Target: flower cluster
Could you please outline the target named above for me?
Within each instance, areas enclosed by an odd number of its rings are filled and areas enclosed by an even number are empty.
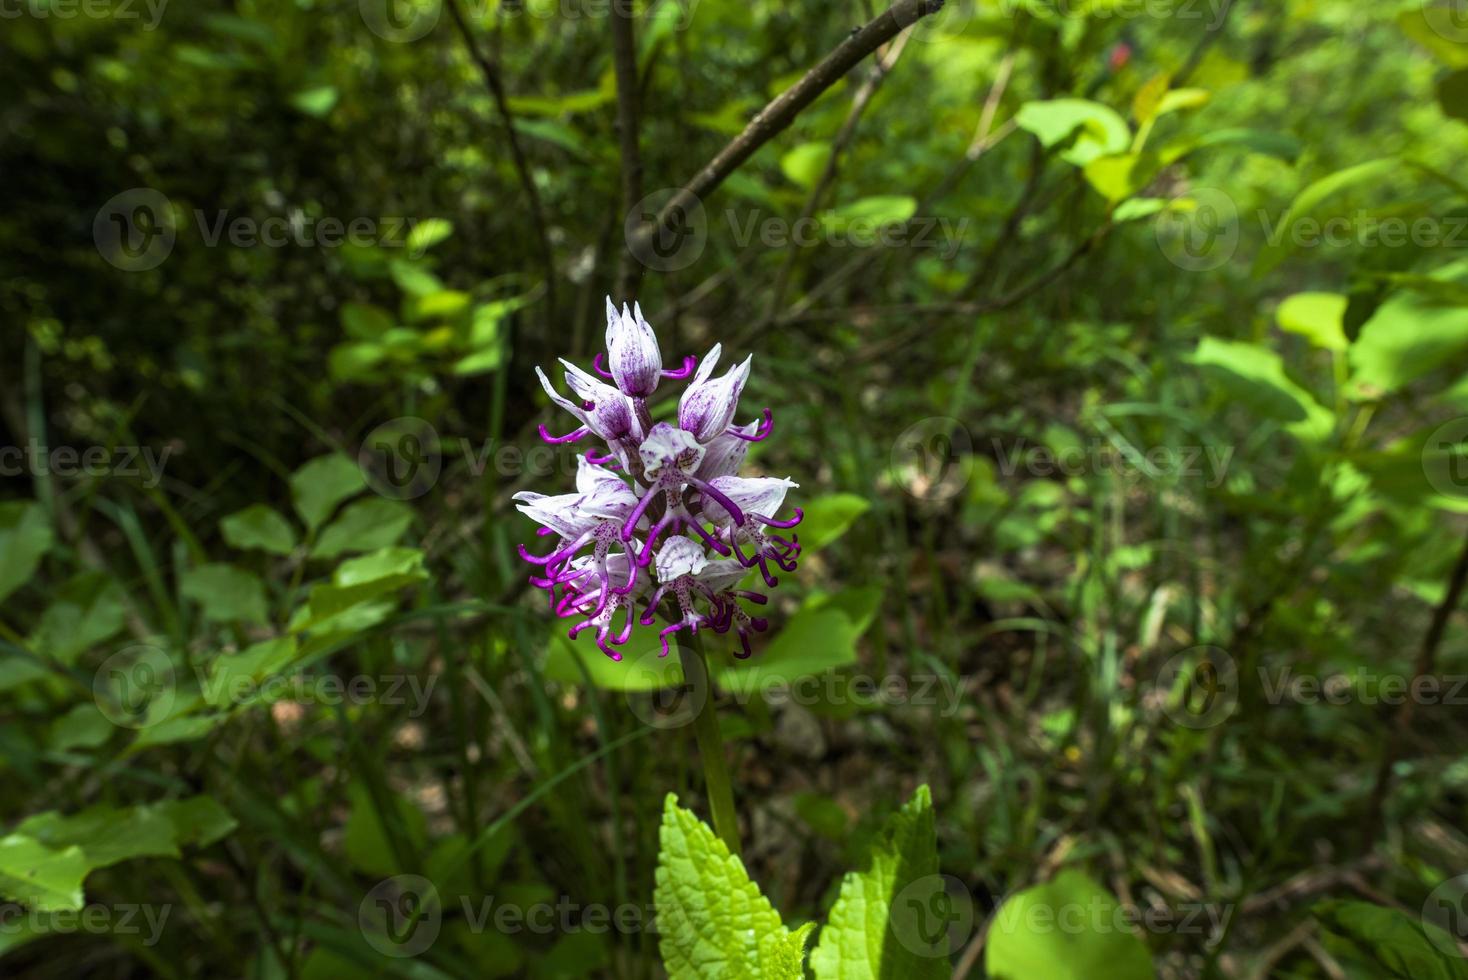
[[[768,627],[766,620],[747,613],[742,604],[764,605],[768,596],[738,587],[748,570],[757,567],[769,588],[778,584],[771,567],[792,572],[800,551],[798,538],[779,533],[800,523],[800,509],[787,521],[775,518],[793,481],[736,475],[751,444],[768,438],[774,425],[769,408],[759,421],[740,425],[734,421],[738,400],[750,372],[750,357],[713,379],[722,350],[716,343],[700,365],[690,356],[676,370],[664,370],[656,336],[638,306],[620,311],[607,299],[607,355],[595,357],[596,376],[562,360],[572,399],[561,395],[538,367],[536,372],[551,401],[574,416],[579,426],[565,436],[552,436],[542,425],[540,437],[555,445],[595,436],[606,444],[579,457],[575,492],[550,496],[528,491],[516,494],[517,508],[541,525],[538,534],[556,539],[552,550],[540,557],[520,546],[520,555],[542,569],[530,581],[550,594],[552,608],[559,616],[578,618],[570,637],[595,627],[598,647],[615,661],[622,657],[613,647],[628,643],[636,623],[652,627],[661,615],[667,624],[659,632],[662,656],[669,654],[668,637],[682,630],[738,634],[740,659],[751,655],[749,636]],[[682,380],[692,377],[678,404],[676,424],[653,420],[649,401],[663,379]]]

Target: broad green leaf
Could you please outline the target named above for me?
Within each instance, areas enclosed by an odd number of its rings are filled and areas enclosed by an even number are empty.
[[[878,586],[849,587],[832,594],[817,592],[810,593],[801,610],[831,609],[845,614],[858,635],[865,633],[880,610],[884,589]]]
[[[324,621],[356,606],[367,604],[427,578],[427,574],[422,568],[424,556],[420,550],[403,548],[388,548],[380,551],[344,562],[334,573],[332,584],[312,588],[309,601],[309,619],[292,626],[293,631],[322,627]]]
[[[1463,121],[1468,121],[1468,67],[1452,73],[1440,79],[1437,85],[1437,95],[1439,104],[1446,116]]]
[[[269,617],[267,601],[264,586],[260,579],[251,573],[231,565],[215,563],[189,570],[181,576],[180,594],[200,604],[205,619],[214,622],[234,622],[265,623]]]
[[[1277,321],[1282,330],[1303,336],[1314,346],[1333,351],[1344,351],[1350,346],[1344,332],[1344,319],[1348,303],[1347,297],[1339,294],[1316,292],[1294,294],[1281,303],[1276,314]]]
[[[350,503],[335,520],[324,529],[311,553],[313,558],[331,558],[349,552],[367,552],[395,545],[412,523],[414,514],[411,508],[399,501],[378,497],[370,497]]]
[[[1155,974],[1150,952],[1138,936],[1124,928],[1124,918],[1114,897],[1079,870],[1063,870],[1053,881],[1024,890],[1006,900],[996,915],[986,940],[985,961],[986,974],[994,980],[1033,980],[1042,976],[1048,980],[1154,980]]]
[[[1450,1],[1439,4],[1425,3],[1413,6],[1418,8],[1401,13],[1397,19],[1402,29],[1410,38],[1429,50],[1443,63],[1454,68],[1468,67],[1468,30],[1461,22],[1461,10]]]
[[[49,550],[52,544],[52,532],[44,509],[37,503],[30,501],[7,501],[0,504],[0,602],[31,578],[41,559]]]
[[[90,867],[81,848],[74,846],[54,850],[24,834],[11,834],[0,839],[0,898],[20,903],[41,912],[80,909],[84,902],[82,884]]]
[[[881,241],[881,228],[903,224],[916,212],[917,202],[914,197],[902,195],[882,195],[862,198],[826,212],[822,217],[823,224],[829,229],[848,234],[854,243],[859,245],[876,244]]]
[[[30,638],[31,648],[64,664],[72,664],[82,652],[116,635],[124,627],[126,606],[121,588],[102,572],[83,572],[74,577],[58,590]]]
[[[940,881],[930,792],[924,784],[890,821],[873,847],[866,869],[844,875],[838,897],[810,957],[816,980],[920,980],[950,976],[946,933],[934,943],[911,919],[911,910],[904,905],[925,884]]]
[[[208,704],[219,707],[243,703],[252,699],[263,682],[281,671],[295,659],[298,651],[297,642],[294,636],[286,636],[255,644],[240,652],[222,654],[210,664],[208,677],[203,686],[204,699]]]
[[[1120,224],[1149,217],[1159,213],[1167,208],[1169,201],[1159,198],[1133,198],[1118,204],[1112,214],[1112,224]]]
[[[89,870],[107,867],[128,859],[150,856],[179,856],[173,825],[166,811],[157,806],[145,805],[122,807],[98,804],[68,817],[52,810],[30,817],[16,827],[15,832],[35,840],[55,850],[76,845],[84,851]]]
[[[335,86],[325,85],[303,90],[294,94],[290,100],[292,106],[303,113],[318,118],[328,115],[338,102],[340,94]]]
[[[342,326],[348,336],[358,340],[369,341],[377,339],[396,325],[390,314],[381,308],[370,304],[349,302],[342,305],[340,317]]]
[[[420,255],[435,245],[445,240],[453,234],[454,228],[452,222],[441,218],[430,218],[417,223],[408,234],[407,248],[410,255]]]
[[[1294,251],[1296,238],[1294,231],[1295,223],[1314,212],[1327,198],[1348,188],[1382,178],[1399,170],[1404,166],[1400,159],[1387,158],[1358,164],[1327,176],[1307,186],[1294,200],[1258,254],[1254,267],[1254,275],[1261,276],[1273,270]]]
[[[430,320],[444,320],[456,317],[467,309],[472,301],[470,294],[459,290],[442,289],[433,292],[405,297],[402,307],[403,320],[417,325]],[[436,345],[432,341],[432,333],[422,335],[425,349],[434,349]],[[446,339],[451,339],[454,334],[450,332],[444,335]]]
[[[1297,159],[1302,151],[1302,144],[1295,138],[1287,135],[1249,128],[1224,128],[1196,136],[1187,137],[1167,145],[1159,154],[1164,164],[1170,164],[1197,151],[1217,147],[1240,147],[1255,153],[1274,157],[1292,163]]]
[[[582,135],[574,128],[558,121],[546,119],[523,119],[517,118],[514,123],[515,130],[537,139],[551,143],[583,159],[588,159],[594,155]]]
[[[226,837],[236,829],[238,822],[216,799],[206,794],[167,802],[157,804],[174,828],[175,841],[182,846],[206,847]]]
[[[807,190],[814,187],[824,170],[830,155],[830,144],[823,142],[811,142],[798,145],[783,155],[780,161],[780,170],[790,181]]]
[[[1157,112],[1158,117],[1172,113],[1201,107],[1210,101],[1211,95],[1207,90],[1199,88],[1184,88],[1168,91],[1162,99]]]
[[[619,691],[653,691],[681,685],[684,679],[680,658],[675,649],[666,657],[659,656],[661,648],[654,635],[649,643],[630,643],[621,649],[623,661],[612,661],[595,645],[594,629],[583,630],[574,641],[566,634],[573,620],[558,620],[552,624],[544,670],[546,678],[572,684],[583,684],[586,678],[576,660],[581,660],[597,688]]]
[[[1029,102],[1020,107],[1015,120],[1020,127],[1033,134],[1048,148],[1055,147],[1076,134],[1075,142],[1060,154],[1062,159],[1078,167],[1083,167],[1099,156],[1125,152],[1131,144],[1132,135],[1124,119],[1110,107],[1089,100],[1064,98],[1054,100]]]
[[[411,296],[425,296],[444,291],[445,287],[441,280],[421,264],[403,259],[394,258],[389,261],[388,266],[389,272],[393,280],[403,292]]]
[[[870,509],[871,502],[857,495],[846,493],[836,493],[815,499],[803,508],[804,518],[796,530],[805,553],[812,553],[825,547],[839,538],[849,530],[853,523]]]
[[[1318,441],[1326,437],[1334,428],[1334,415],[1318,403],[1312,394],[1289,376],[1279,355],[1275,352],[1253,344],[1204,336],[1192,358],[1232,399],[1261,417],[1281,422],[1289,432],[1306,441]]]
[[[1415,290],[1402,290],[1383,303],[1363,326],[1349,356],[1352,370],[1350,392],[1353,397],[1369,399],[1392,393],[1427,373],[1468,356],[1468,306]],[[1468,264],[1459,263],[1439,272],[1436,277],[1446,282],[1461,278],[1468,270]]]
[[[1397,980],[1468,980],[1468,960],[1459,955],[1449,955],[1448,950],[1456,950],[1456,942],[1450,934],[1425,919],[1394,909],[1357,901],[1326,901],[1314,906],[1310,911],[1327,931],[1326,948],[1363,963],[1372,969],[1372,976]]]
[[[790,683],[804,677],[820,674],[855,662],[858,631],[846,614],[834,608],[817,608],[796,613],[762,652],[752,659],[731,662],[723,658],[711,659],[711,670],[720,686],[730,690],[750,692]]]
[[[226,544],[239,549],[257,549],[280,555],[290,554],[295,549],[296,541],[295,533],[289,522],[278,512],[265,504],[253,504],[222,519],[219,526]]]
[[[334,453],[313,459],[300,467],[290,479],[293,500],[297,511],[308,528],[313,530],[321,525],[342,501],[367,489],[366,481],[357,463],[344,455]]]
[[[116,729],[115,725],[101,712],[93,701],[75,705],[70,711],[52,721],[47,746],[54,751],[67,751],[78,748],[94,748],[105,743]]]
[[[1156,172],[1157,160],[1152,154],[1125,153],[1114,155],[1098,156],[1084,166],[1083,172],[1088,183],[1111,202],[1115,204],[1135,195],[1151,182]]]
[[[150,723],[140,731],[129,747],[129,755],[154,746],[192,742],[201,739],[228,720],[228,714],[181,715]]]
[[[801,976],[794,950],[807,933],[789,933],[777,913],[748,876],[743,864],[695,814],[678,806],[674,795],[667,795],[660,833],[659,863],[656,871],[655,902],[658,910],[659,946],[670,980],[709,980],[713,978],[758,977],[762,980],[798,980]]]

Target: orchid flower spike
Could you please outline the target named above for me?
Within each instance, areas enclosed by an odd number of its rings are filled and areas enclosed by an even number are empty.
[[[567,435],[553,437],[542,425],[541,436],[553,444],[576,442],[590,434],[605,442],[605,449],[592,448],[579,458],[575,492],[548,495],[527,490],[515,495],[518,509],[540,525],[539,535],[554,539],[549,553],[535,554],[523,546],[519,552],[535,569],[530,582],[549,593],[550,607],[560,616],[577,620],[569,635],[592,629],[599,649],[616,661],[638,626],[665,624],[657,633],[662,655],[669,654],[669,638],[681,631],[737,634],[739,659],[751,655],[750,636],[766,629],[768,620],[751,615],[744,605],[765,605],[768,596],[738,586],[756,568],[768,587],[778,583],[769,566],[793,572],[801,548],[795,535],[783,536],[803,516],[796,507],[791,518],[779,518],[788,491],[799,485],[787,479],[738,476],[750,444],[768,438],[774,426],[769,408],[755,422],[735,422],[739,399],[750,374],[751,357],[713,378],[722,350],[717,343],[694,372],[695,359],[689,356],[675,370],[664,370],[658,338],[637,304],[619,309],[607,298],[606,357],[596,356],[595,375],[563,360],[564,379],[575,399],[560,394],[539,367],[536,374],[551,401],[574,417],[577,426]],[[662,380],[684,380],[693,375],[679,402],[676,422],[653,422],[648,401]]]

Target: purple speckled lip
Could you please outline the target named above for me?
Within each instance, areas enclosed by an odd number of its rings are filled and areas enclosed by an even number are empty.
[[[756,567],[768,588],[779,583],[770,566],[787,573],[795,570],[801,548],[797,536],[771,533],[796,527],[803,515],[798,507],[787,520],[776,516],[793,481],[771,478],[740,478],[735,475],[749,444],[768,440],[774,429],[773,411],[765,407],[758,421],[741,425],[733,421],[750,366],[748,357],[717,379],[712,376],[722,351],[718,344],[701,360],[689,355],[677,369],[664,370],[656,335],[638,307],[618,309],[607,299],[607,352],[594,357],[594,375],[563,361],[573,398],[563,396],[537,371],[549,398],[576,418],[576,428],[559,437],[540,425],[540,437],[551,445],[566,445],[593,435],[604,443],[579,455],[576,492],[551,496],[528,491],[516,494],[517,507],[541,525],[536,534],[557,539],[549,554],[537,555],[519,545],[520,557],[538,568],[528,581],[546,591],[556,616],[579,620],[568,629],[571,637],[594,628],[597,646],[614,661],[637,627],[656,627],[663,657],[670,653],[669,638],[682,631],[737,635],[739,646],[731,652],[741,660],[753,654],[749,637],[768,628],[768,619],[751,615],[742,605],[765,606],[769,596],[739,586],[747,571]],[[690,380],[680,398],[676,424],[652,421],[648,400],[661,382]]]

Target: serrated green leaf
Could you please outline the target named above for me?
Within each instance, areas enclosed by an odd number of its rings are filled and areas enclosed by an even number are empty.
[[[709,980],[713,978],[754,977],[771,980],[797,980],[801,975],[795,949],[802,946],[808,931],[789,932],[772,906],[748,876],[743,864],[695,814],[678,806],[674,795],[667,795],[660,833],[659,864],[656,873],[655,901],[659,914],[659,946],[670,980]]]
[[[905,910],[898,904],[903,893],[925,880],[937,880],[938,866],[931,796],[927,786],[922,786],[888,823],[871,852],[867,869],[845,875],[837,898],[810,958],[816,980],[900,980],[944,977],[950,973],[945,940],[931,948],[903,928]]]

